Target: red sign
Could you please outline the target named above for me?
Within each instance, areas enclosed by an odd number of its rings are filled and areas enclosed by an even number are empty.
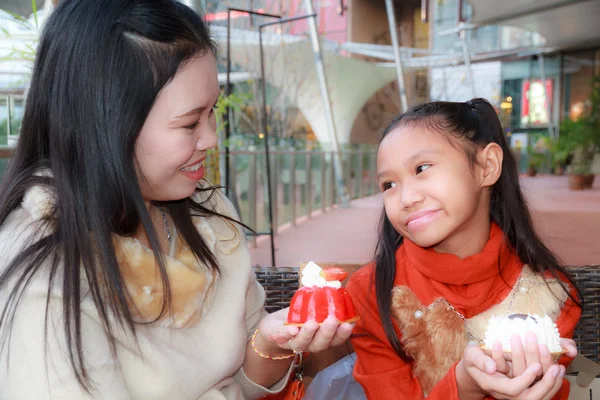
[[[544,86],[541,80],[534,80],[532,84],[527,80],[523,80],[521,108],[521,126],[534,125],[547,125],[549,120],[548,109],[552,110],[553,100],[553,84],[551,79],[547,79]],[[547,100],[546,94],[549,96]]]

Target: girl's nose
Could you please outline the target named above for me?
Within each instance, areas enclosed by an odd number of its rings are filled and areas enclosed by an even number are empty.
[[[423,201],[424,200],[424,196],[421,190],[415,185],[410,183],[406,183],[401,187],[400,194],[400,203],[404,209],[410,208]]]

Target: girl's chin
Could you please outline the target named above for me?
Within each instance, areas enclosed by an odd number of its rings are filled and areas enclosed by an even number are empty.
[[[424,248],[430,248],[435,247],[442,243],[444,239],[440,238],[436,235],[429,235],[423,232],[421,232],[414,234],[407,233],[403,236],[418,246]]]

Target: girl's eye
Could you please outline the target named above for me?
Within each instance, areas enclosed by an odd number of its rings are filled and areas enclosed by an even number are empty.
[[[431,166],[430,164],[420,164],[416,169],[416,173],[419,174],[423,172]]]
[[[182,127],[187,130],[193,130],[197,127],[198,123],[198,121],[197,121],[192,124],[187,126]]]
[[[210,110],[209,115],[209,117],[212,117],[215,113],[216,105]]]
[[[396,183],[392,182],[385,182],[382,186],[382,188],[384,192],[388,190],[389,189],[396,187]]]

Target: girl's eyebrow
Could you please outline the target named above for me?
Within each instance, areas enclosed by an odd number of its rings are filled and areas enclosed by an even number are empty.
[[[406,163],[412,163],[417,159],[424,156],[431,155],[437,155],[441,154],[441,152],[436,150],[421,150],[409,157],[406,161]],[[383,170],[377,174],[377,179],[378,179],[387,174],[389,170]]]
[[[409,163],[413,162],[417,159],[424,156],[429,155],[439,155],[440,153],[439,151],[435,150],[421,150],[409,157],[406,161]]]
[[[377,175],[377,179],[379,179],[383,176],[387,174],[387,170],[384,170],[380,172]]]

